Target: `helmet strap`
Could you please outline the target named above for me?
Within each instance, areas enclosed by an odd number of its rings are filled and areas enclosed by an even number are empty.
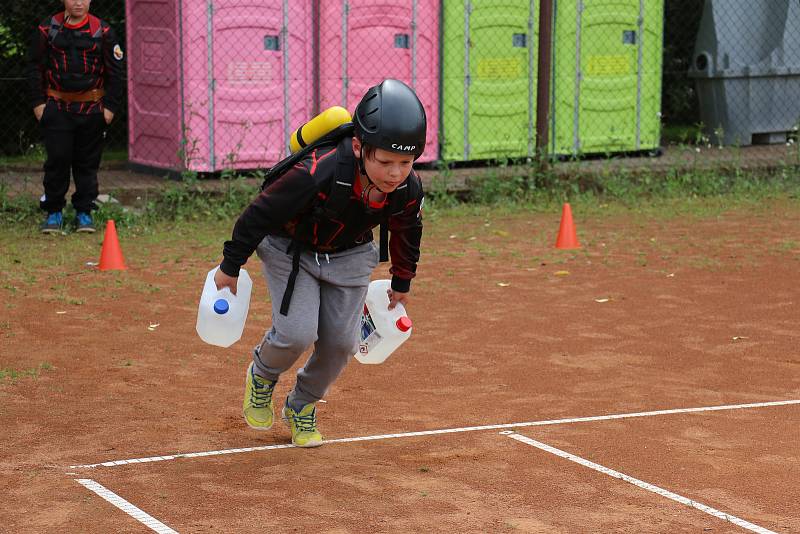
[[[370,196],[373,191],[377,191],[384,195],[388,195],[378,187],[371,179],[367,173],[364,162],[363,143],[359,151],[360,155],[359,160],[359,171],[363,176],[367,178],[367,185],[362,188],[361,193],[361,197],[360,199],[363,206],[370,212],[375,211],[371,206],[370,200]]]
[[[358,164],[360,173],[368,179],[369,183],[373,183],[367,174],[364,162],[363,145],[363,140],[359,148],[359,160]]]
[[[362,189],[361,196],[361,203],[367,208],[371,208],[370,198],[372,191],[376,190],[380,191],[377,186],[372,183],[370,183]]]

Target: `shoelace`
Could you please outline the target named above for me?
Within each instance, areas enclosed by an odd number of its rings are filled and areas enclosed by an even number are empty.
[[[309,415],[303,416],[296,414],[293,417],[295,424],[299,432],[313,432],[316,430],[315,413],[315,408]]]
[[[252,377],[253,385],[251,389],[251,404],[257,408],[265,408],[271,402],[274,390],[274,384],[262,379],[253,373]]]

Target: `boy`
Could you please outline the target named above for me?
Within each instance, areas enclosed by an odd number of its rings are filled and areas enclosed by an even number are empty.
[[[229,287],[234,293],[239,269],[253,252],[257,251],[273,302],[272,326],[253,352],[253,361],[247,369],[243,407],[244,420],[254,429],[265,430],[271,428],[274,416],[272,398],[277,380],[312,343],[315,349],[303,368],[298,370],[296,383],[285,402],[282,413],[291,430],[293,444],[300,447],[315,447],[323,444],[323,437],[317,429],[315,405],[325,394],[357,350],[360,317],[372,271],[378,264],[378,253],[371,230],[382,222],[389,222],[392,283],[390,293],[390,309],[398,303],[407,304],[411,279],[415,276],[422,231],[423,189],[419,178],[412,170],[413,162],[424,152],[426,138],[426,114],[414,91],[400,81],[389,79],[368,90],[354,112],[354,136],[315,150],[271,184],[248,206],[235,224],[231,240],[225,242],[223,260],[215,278],[218,289]],[[348,200],[342,212],[332,213],[323,206],[337,187],[347,187]]]
[[[64,10],[42,21],[37,27],[28,52],[28,74],[30,103],[43,135],[47,157],[44,167],[44,191],[39,206],[48,214],[40,228],[42,233],[61,234],[63,223],[62,211],[72,175],[75,185],[72,203],[76,212],[76,232],[95,232],[91,215],[98,193],[98,174],[106,128],[120,109],[124,90],[124,53],[113,30],[108,24],[89,13],[91,0],[63,0]]]

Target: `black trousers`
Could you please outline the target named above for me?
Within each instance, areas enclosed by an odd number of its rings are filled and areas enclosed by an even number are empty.
[[[88,212],[96,208],[94,202],[99,193],[97,175],[104,143],[106,124],[102,113],[78,114],[58,110],[56,103],[50,100],[46,106],[40,122],[47,157],[44,166],[44,195],[40,202],[40,207],[47,212],[54,212],[62,210],[66,203],[65,197],[70,185],[70,176],[74,178],[76,190],[70,199],[76,211]]]

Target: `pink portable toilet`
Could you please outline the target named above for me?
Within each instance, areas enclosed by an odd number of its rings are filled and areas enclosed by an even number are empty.
[[[313,111],[313,45],[311,21],[311,0],[215,0],[212,4],[206,0],[128,0],[126,4],[129,108],[129,162],[163,169],[209,172],[232,168],[257,168],[270,166],[288,153],[288,137],[295,128],[309,119]]]
[[[438,160],[439,84],[439,2],[434,0],[327,0],[319,4],[319,63],[320,111],[337,104],[352,112],[367,89],[387,78],[400,79],[415,89],[426,110],[428,125],[426,149],[419,162]]]

